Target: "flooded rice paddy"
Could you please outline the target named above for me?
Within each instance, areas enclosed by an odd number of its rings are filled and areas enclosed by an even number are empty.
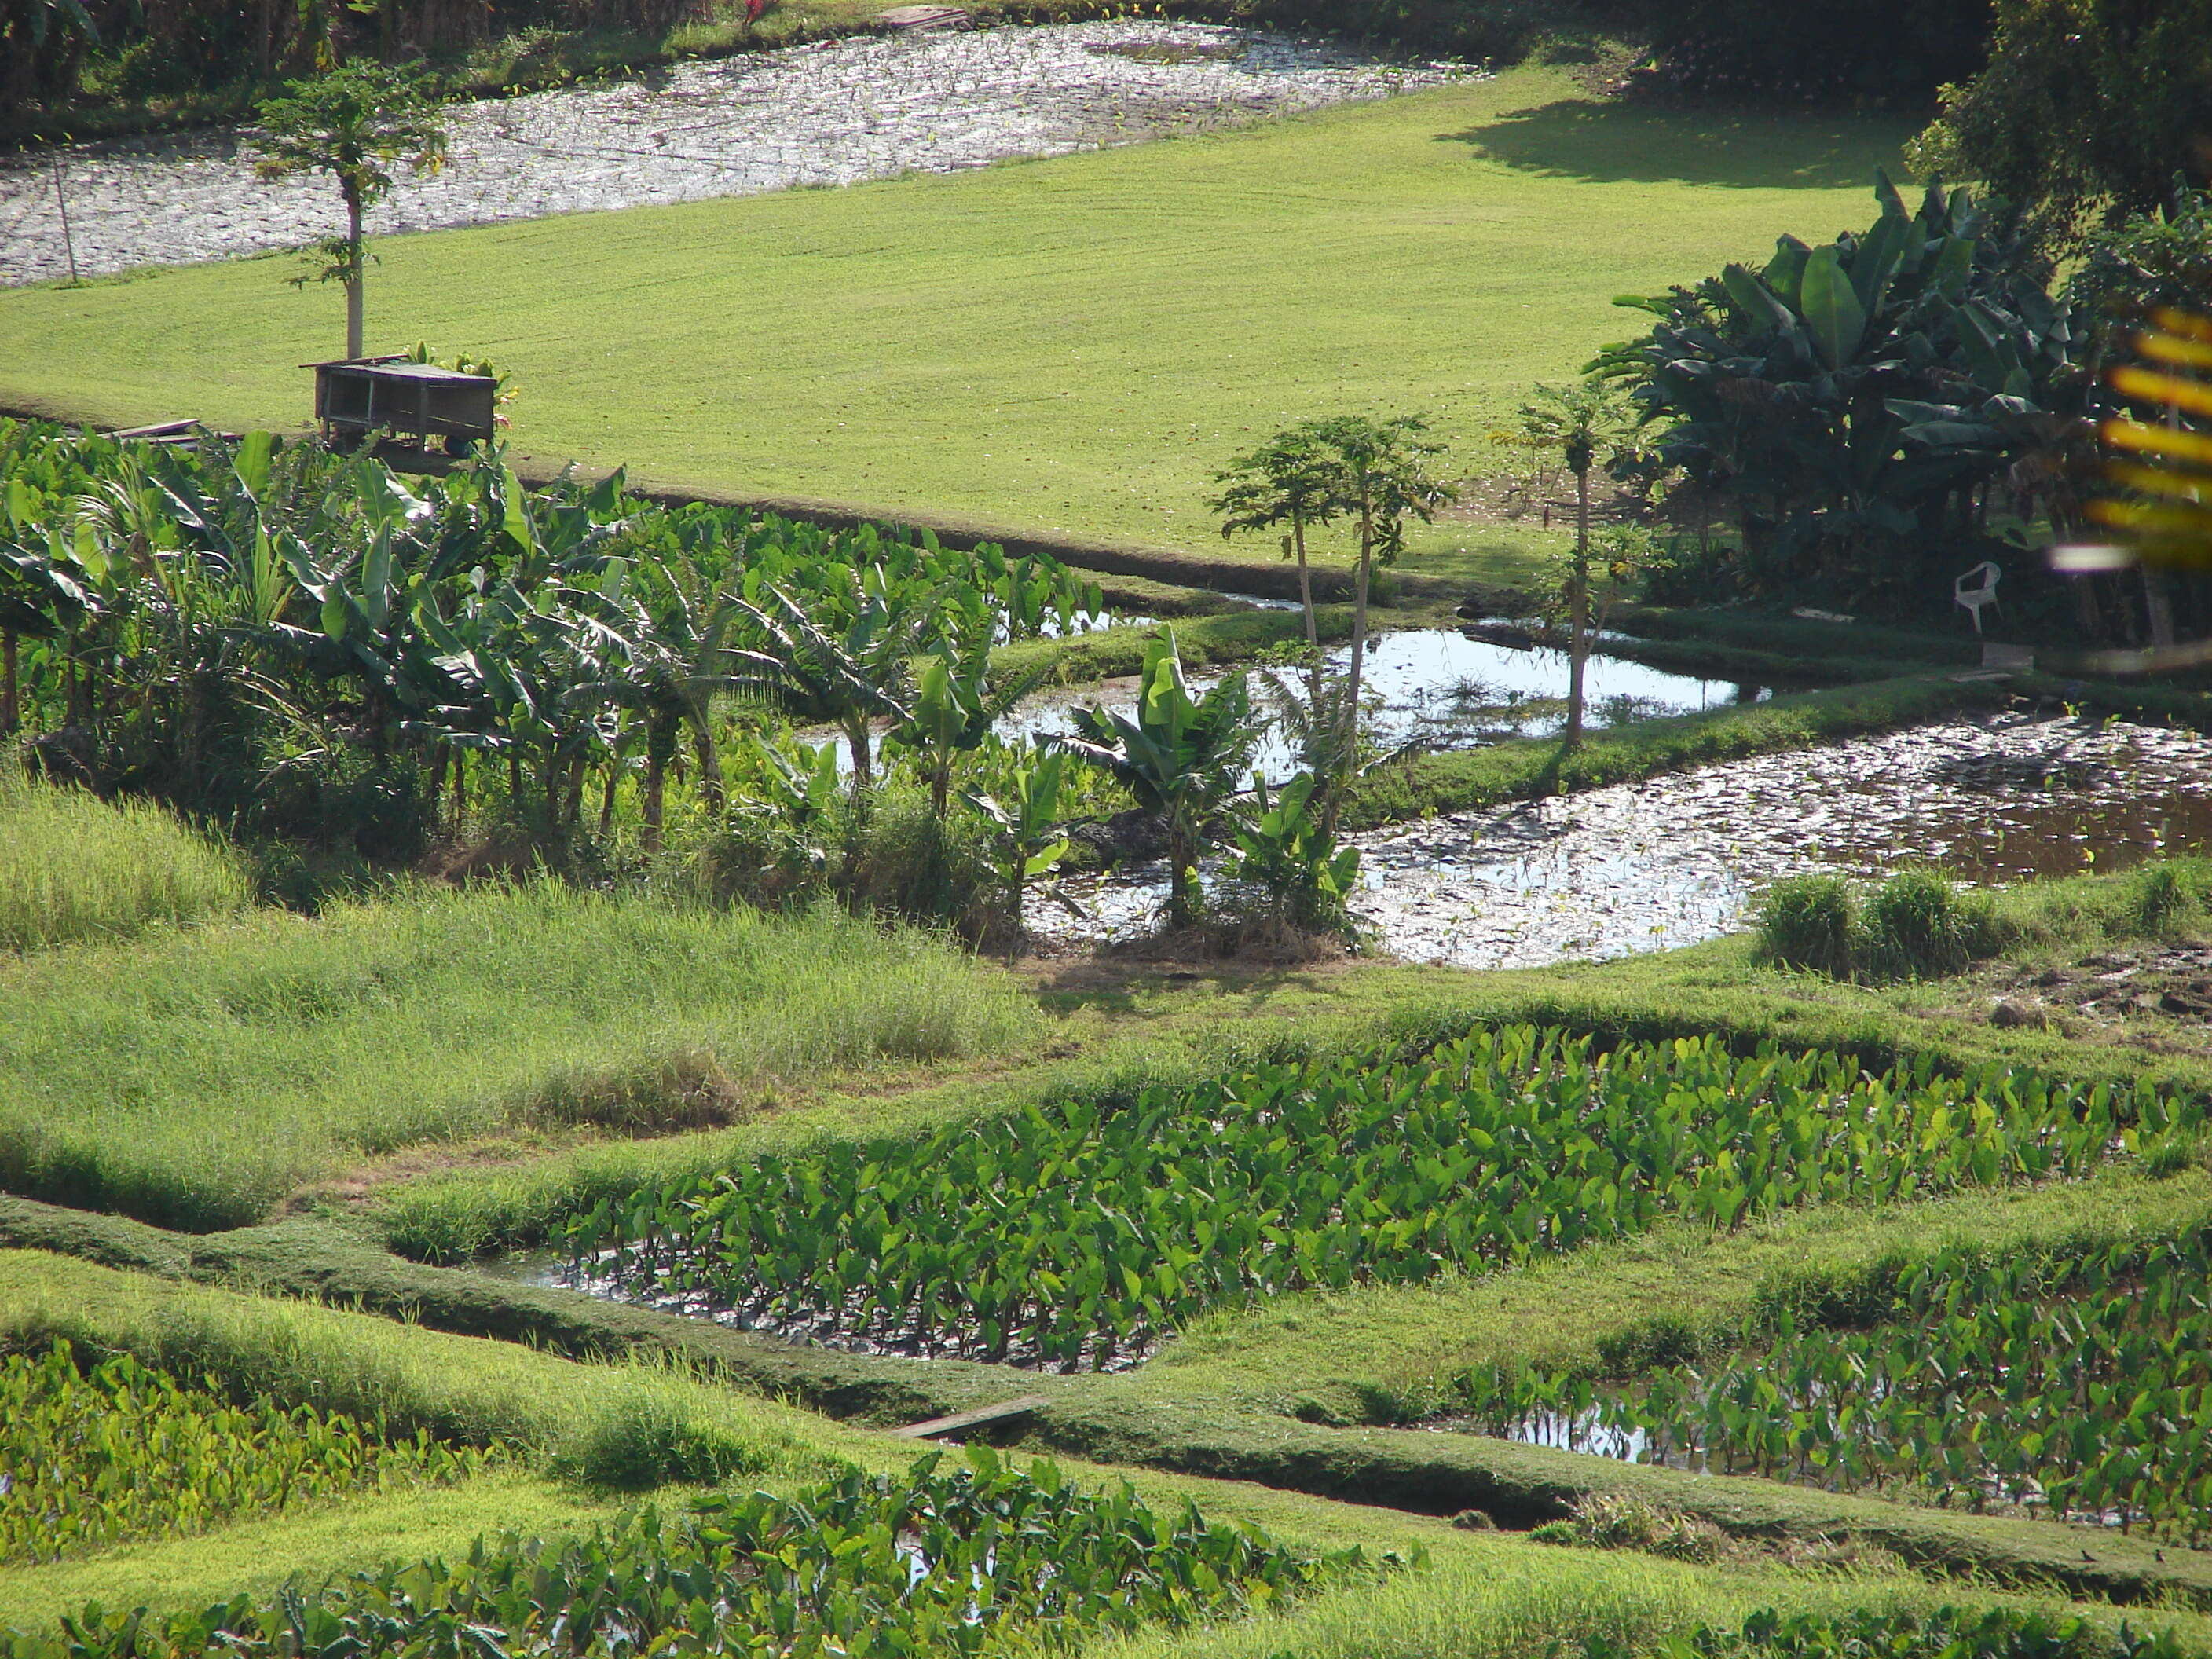
[[[1759,890],[1784,876],[1825,870],[1873,877],[1908,861],[1930,864],[1976,884],[2124,867],[2156,854],[2212,847],[2212,755],[2198,735],[2124,722],[2007,713],[1713,765],[1585,793],[1396,826],[1358,836],[1365,883],[1353,908],[1384,950],[1413,961],[1483,969],[1533,966],[1680,946],[1741,929]],[[1164,873],[1151,868],[1064,881],[1034,898],[1028,921],[1037,932],[1069,940],[1128,939],[1158,925]]]

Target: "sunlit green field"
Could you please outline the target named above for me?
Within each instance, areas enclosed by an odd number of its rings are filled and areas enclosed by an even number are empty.
[[[1898,119],[1652,113],[1590,101],[1555,70],[1526,70],[1432,93],[1206,136],[971,173],[384,240],[369,279],[370,349],[395,349],[420,340],[489,355],[519,375],[514,447],[538,464],[623,462],[653,484],[801,497],[1073,536],[1218,551],[1203,503],[1215,468],[1274,425],[1321,412],[1428,410],[1465,473],[1496,471],[1504,455],[1485,436],[1536,381],[1565,379],[1635,319],[1609,302],[1763,252],[1781,231],[1824,236],[1866,216],[1872,173],[1906,134]],[[125,422],[192,415],[232,427],[303,424],[311,404],[304,362],[334,355],[343,340],[338,290],[289,286],[295,263],[282,257],[0,295],[0,404]],[[1498,533],[1444,524],[1417,544],[1437,572],[1495,565]]]

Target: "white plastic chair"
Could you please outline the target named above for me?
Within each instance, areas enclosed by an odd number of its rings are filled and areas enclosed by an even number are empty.
[[[2002,574],[1999,566],[1993,562],[1985,561],[1960,575],[1954,584],[1954,599],[1957,604],[1969,611],[1978,635],[1983,632],[1983,609],[1996,605],[1996,590]]]

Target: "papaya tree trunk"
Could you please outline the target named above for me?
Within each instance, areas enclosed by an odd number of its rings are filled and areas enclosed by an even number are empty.
[[[348,180],[342,185],[348,216],[348,242],[346,262],[348,273],[343,282],[346,298],[347,358],[358,359],[364,356],[364,311],[363,286],[365,251],[363,245],[363,209],[358,187]]]
[[[1585,674],[1589,651],[1589,471],[1587,467],[1577,469],[1577,533],[1576,553],[1570,580],[1570,684],[1563,751],[1571,753],[1580,747],[1583,733]]]

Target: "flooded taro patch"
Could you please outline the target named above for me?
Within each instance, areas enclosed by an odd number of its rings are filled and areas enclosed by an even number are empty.
[[[1992,1507],[2122,1528],[2143,1528],[2172,1542],[2202,1547],[2212,1515],[2212,1431],[2197,1404],[2212,1376],[2212,1318],[2203,1297],[2212,1243],[2198,1236],[1994,1261],[1965,1247],[1941,1250],[1905,1275],[1891,1304],[1866,1328],[1801,1328],[1787,1312],[1757,1340],[1705,1366],[1676,1365],[1608,1382],[1490,1362],[1460,1378],[1467,1411],[1430,1425],[1708,1474],[1750,1474],[1845,1492],[1867,1492],[1977,1510]]]
[[[1192,1085],[1149,1087],[1121,1109],[1067,1100],[1015,1115],[744,1159],[719,1172],[672,1177],[596,1206],[568,1224],[559,1263],[541,1259],[524,1270],[544,1281],[785,1338],[869,1353],[969,1358],[1058,1371],[1117,1370],[1138,1364],[1199,1315],[1289,1291],[1424,1282],[1452,1270],[1506,1266],[1678,1217],[1725,1227],[1786,1206],[1946,1191],[2008,1171],[2030,1180],[2083,1174],[2104,1160],[2124,1124],[2166,1120],[2166,1103],[2122,1091],[2089,1091],[2020,1074],[1936,1075],[1925,1066],[1869,1078],[1856,1059],[1818,1052],[1735,1056],[1717,1041],[1620,1045],[1601,1055],[1589,1040],[1524,1026],[1476,1032],[1412,1060],[1368,1054],[1252,1066]]]
[[[2004,714],[1729,762],[1562,797],[1447,816],[1359,835],[1364,886],[1352,908],[1387,951],[1414,961],[1490,969],[1609,957],[1695,943],[1741,928],[1760,890],[1789,875],[1827,871],[1871,877],[1908,861],[1930,864],[1966,882],[1996,884],[2034,876],[2122,869],[2154,855],[2212,847],[2212,753],[2200,735],[2123,721]],[[1164,876],[1148,868],[1066,880],[1032,901],[1030,927],[1065,939],[1120,939],[1158,926]]]

